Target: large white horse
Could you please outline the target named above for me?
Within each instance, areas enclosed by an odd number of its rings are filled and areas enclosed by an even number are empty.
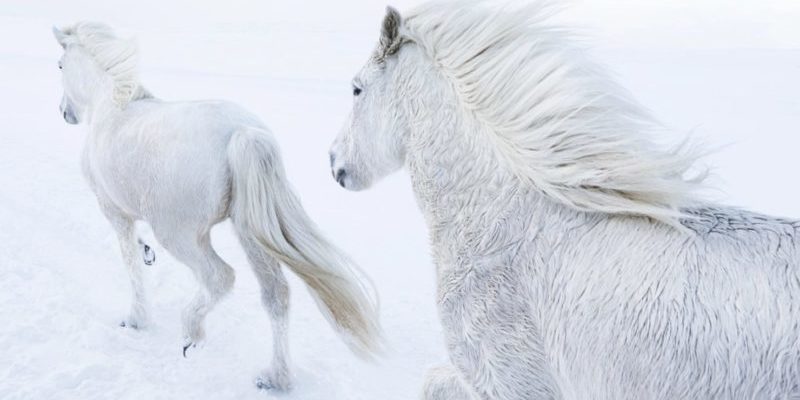
[[[704,203],[693,193],[702,177],[692,173],[695,157],[683,147],[663,151],[652,138],[657,129],[644,112],[570,41],[568,32],[549,21],[550,9],[540,4],[498,7],[464,1],[423,5],[405,17],[389,8],[376,51],[355,78],[353,112],[330,151],[334,176],[346,189],[361,190],[403,166],[409,171],[418,202],[427,221],[438,278],[438,306],[452,364],[431,370],[424,389],[425,399],[800,399],[800,223]]]
[[[290,387],[287,349],[288,286],[279,266],[281,262],[306,282],[322,311],[354,351],[363,356],[375,351],[379,333],[375,301],[357,275],[355,265],[340,251],[323,238],[305,212],[286,179],[279,149],[271,134],[259,119],[236,105],[222,101],[166,102],[155,98],[139,84],[136,74],[136,48],[131,41],[117,38],[107,26],[94,23],[81,23],[62,30],[54,29],[55,37],[65,50],[58,67],[62,70],[64,91],[60,109],[65,120],[70,124],[85,123],[89,129],[83,157],[83,169],[103,212],[117,232],[133,288],[133,309],[122,325],[140,329],[147,321],[146,304],[142,282],[141,259],[134,228],[136,219],[149,222],[158,241],[178,260],[190,267],[202,287],[183,313],[183,327],[186,340],[184,351],[204,338],[203,320],[209,311],[234,285],[234,271],[212,249],[209,236],[212,226],[230,217],[261,286],[263,303],[272,321],[274,354],[272,367],[259,379],[260,386],[281,389]]]

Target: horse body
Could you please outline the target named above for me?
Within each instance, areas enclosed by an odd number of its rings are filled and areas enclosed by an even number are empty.
[[[491,399],[563,398],[567,399],[778,398],[800,395],[800,332],[800,256],[797,243],[800,223],[729,208],[709,206],[689,209],[682,230],[643,217],[584,212],[557,203],[504,170],[476,130],[481,129],[478,121],[463,120],[453,125],[456,101],[452,89],[423,74],[438,74],[430,68],[407,69],[424,75],[402,80],[420,82],[429,94],[406,106],[421,118],[415,129],[408,131],[406,165],[421,209],[426,217],[437,273],[439,310],[454,369],[436,368],[425,386],[430,399],[480,398]],[[420,56],[411,46],[398,56],[399,66]]]
[[[559,58],[570,46],[541,25],[547,13],[537,8],[491,11],[473,2],[427,4],[403,20],[396,11],[389,9],[376,53],[354,79],[354,113],[332,147],[332,172],[343,187],[358,191],[403,165],[409,172],[416,197],[427,223],[437,272],[438,306],[451,364],[433,369],[426,377],[424,399],[555,399],[800,398],[800,259],[797,242],[799,223],[697,201],[688,194],[695,181],[684,179],[686,154],[660,151],[648,144],[646,125],[627,123],[638,118],[636,106],[617,89],[593,81],[607,79],[579,57]]]
[[[85,172],[95,191],[99,191],[117,206],[129,214],[158,226],[175,224],[197,226],[213,224],[228,217],[231,179],[226,152],[219,150],[227,148],[233,134],[250,129],[269,132],[256,118],[234,104],[216,101],[202,102],[165,102],[155,99],[145,99],[131,103],[125,110],[109,113],[92,125],[87,140],[83,163]],[[182,188],[182,190],[166,190],[166,188]]]
[[[229,217],[261,287],[262,302],[271,319],[273,335],[273,364],[256,382],[262,388],[287,389],[292,385],[288,365],[288,286],[280,264],[292,270],[307,284],[322,313],[356,354],[368,356],[378,349],[379,331],[375,301],[351,260],[323,237],[307,215],[286,178],[277,142],[259,119],[233,103],[219,101],[163,102],[142,88],[135,76],[135,49],[130,42],[117,38],[106,25],[82,22],[63,31],[55,29],[53,34],[65,50],[59,66],[63,71],[64,96],[60,107],[67,123],[86,123],[89,129],[83,155],[83,171],[97,197],[100,208],[117,233],[133,291],[131,312],[121,325],[138,329],[147,325],[147,304],[142,277],[142,259],[133,223],[139,219],[148,222],[160,244],[178,260],[189,267],[200,284],[197,294],[183,312],[184,352],[205,339],[204,318],[233,287],[234,271],[211,247],[210,232],[213,226]]]
[[[679,233],[670,228],[654,229],[652,222],[629,217],[608,218],[569,210],[533,193],[510,201],[492,201],[472,209],[487,217],[471,223],[439,221],[450,228],[431,233],[438,274],[438,306],[457,380],[466,382],[468,397],[494,399],[563,398],[567,399],[786,398],[800,395],[800,339],[797,328],[800,287],[797,229],[800,224],[731,210],[696,212],[705,219],[691,224],[696,233]],[[450,375],[431,375],[426,387],[429,398],[460,398],[457,391],[442,390],[454,384]]]

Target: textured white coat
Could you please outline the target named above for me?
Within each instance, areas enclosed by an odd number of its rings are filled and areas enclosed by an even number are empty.
[[[273,323],[273,365],[256,381],[261,388],[287,389],[291,386],[287,340],[288,286],[279,264],[287,266],[307,284],[320,309],[355,352],[366,357],[378,348],[379,334],[376,302],[358,275],[356,266],[339,250],[322,237],[307,215],[286,179],[278,145],[261,120],[234,104],[220,101],[168,102],[155,98],[139,84],[136,74],[136,48],[131,41],[117,38],[108,26],[94,23],[81,23],[63,30],[53,29],[65,52],[58,64],[63,73],[64,96],[60,107],[65,121],[88,125],[82,168],[103,212],[116,231],[133,288],[132,309],[122,326],[142,329],[148,321],[147,303],[142,282],[142,260],[133,224],[139,219],[148,222],[161,245],[192,270],[201,287],[183,313],[184,351],[204,340],[203,320],[213,307],[234,285],[234,270],[217,255],[210,243],[211,227],[230,217],[261,287],[261,297]]]
[[[354,80],[354,111],[330,151],[334,176],[346,189],[361,190],[404,166],[409,172],[418,203],[426,219],[437,272],[438,304],[451,364],[430,371],[423,393],[425,399],[615,399],[800,399],[800,260],[797,222],[705,203],[694,194],[704,175],[693,167],[696,156],[687,144],[668,151],[656,142],[658,127],[623,90],[617,86],[573,44],[568,31],[547,21],[553,10],[541,2],[522,7],[463,1],[429,3],[403,17],[394,9],[388,11],[376,51]]]

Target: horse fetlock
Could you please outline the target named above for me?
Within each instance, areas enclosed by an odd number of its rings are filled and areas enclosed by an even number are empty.
[[[120,322],[119,326],[126,328],[130,328],[136,330],[142,329],[146,327],[148,323],[148,318],[146,312],[143,307],[138,306],[134,306],[131,311],[127,318]]]
[[[205,344],[204,338],[193,338],[189,336],[185,336],[183,341],[182,350],[183,357],[187,359],[187,354],[188,350],[198,348],[203,348]]]
[[[260,389],[265,390],[288,391],[292,387],[290,374],[287,368],[285,366],[265,370],[262,374],[257,377],[255,381],[256,386]]]
[[[197,346],[196,345],[191,339],[187,337],[184,341],[184,345],[182,347],[182,353],[184,358],[188,357],[187,356],[187,351],[189,348],[193,348]]]
[[[139,330],[140,328],[140,324],[136,322],[131,322],[128,320],[124,320],[120,322],[119,326],[125,328],[130,328],[134,330]]]
[[[205,332],[202,321],[192,318],[187,320],[185,318],[183,329],[185,338],[190,341],[196,343],[200,342],[205,339]]]
[[[144,264],[148,265],[152,265],[154,264],[156,260],[156,256],[155,252],[149,245],[142,243],[141,242],[142,250],[142,256]]]

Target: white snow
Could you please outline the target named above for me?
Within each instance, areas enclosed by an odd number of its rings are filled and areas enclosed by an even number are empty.
[[[329,175],[327,149],[350,107],[350,78],[366,59],[375,42],[384,4],[365,0],[284,2],[217,1],[158,1],[116,2],[95,0],[57,1],[4,0],[0,8],[0,349],[0,398],[5,399],[388,399],[417,399],[426,369],[446,360],[435,308],[434,269],[428,254],[425,227],[404,174],[394,175],[369,192],[351,193],[340,189]],[[242,104],[266,120],[281,144],[288,173],[310,214],[335,242],[348,251],[374,279],[382,298],[382,319],[390,351],[375,363],[364,363],[350,354],[326,324],[298,279],[291,277],[292,301],[290,336],[296,388],[286,395],[257,390],[251,381],[270,360],[269,320],[260,305],[257,284],[227,223],[212,232],[216,249],[238,272],[235,290],[207,318],[208,339],[204,348],[190,350],[188,359],[181,356],[180,311],[196,288],[191,274],[153,242],[159,260],[146,273],[152,308],[152,326],[140,332],[117,327],[128,308],[129,288],[115,238],[80,173],[79,162],[85,128],[65,125],[59,114],[60,78],[56,63],[61,53],[49,28],[79,20],[101,20],[140,40],[143,82],[158,96],[167,99],[225,98]],[[795,182],[800,161],[800,27],[800,3],[793,0],[770,0],[738,9],[718,0],[641,2],[604,0],[575,4],[565,17],[586,26],[601,60],[612,67],[626,86],[679,136],[688,132],[721,149],[707,158],[718,176],[715,197],[725,202],[773,214],[800,217],[800,190]],[[418,1],[396,1],[401,10]]]

